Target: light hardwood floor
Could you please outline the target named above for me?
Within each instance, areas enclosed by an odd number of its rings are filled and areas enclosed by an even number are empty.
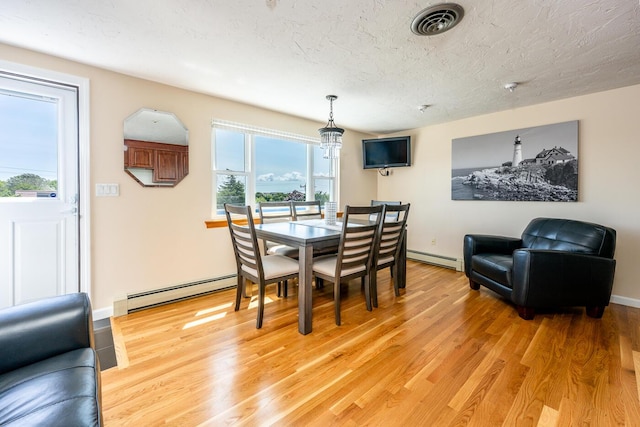
[[[544,312],[531,321],[521,320],[512,306],[487,289],[472,292],[463,273],[409,261],[407,289],[395,298],[387,269],[379,275],[379,308],[367,313],[358,280],[343,290],[342,327],[335,326],[331,285],[313,293],[313,332],[305,337],[297,332],[297,297],[295,285],[286,299],[276,298],[274,286],[269,287],[263,329],[255,330],[256,310],[244,299],[239,312],[233,312],[234,290],[225,291],[112,319],[119,365],[102,373],[103,412],[106,426],[200,426],[238,425],[321,426],[337,425],[416,426],[579,426],[640,425],[640,309],[611,304],[600,319],[588,318],[582,308]]]

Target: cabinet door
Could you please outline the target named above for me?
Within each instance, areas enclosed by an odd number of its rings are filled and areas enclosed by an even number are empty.
[[[128,147],[129,161],[128,166],[132,167],[147,168],[153,168],[154,150],[146,148]]]
[[[182,169],[182,164],[179,152],[166,150],[156,150],[156,159],[154,171],[154,182],[175,182],[180,180],[183,176]]]
[[[186,151],[181,153],[182,165],[182,173],[183,171],[182,177],[188,175],[189,171],[189,160],[188,151],[187,153]]]

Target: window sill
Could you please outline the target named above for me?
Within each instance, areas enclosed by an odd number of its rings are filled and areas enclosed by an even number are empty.
[[[227,220],[225,219],[214,219],[210,220],[206,220],[205,223],[206,228],[222,228],[227,227]],[[246,220],[233,220],[234,224],[244,225],[248,224]],[[254,218],[254,224],[259,224],[260,220]]]

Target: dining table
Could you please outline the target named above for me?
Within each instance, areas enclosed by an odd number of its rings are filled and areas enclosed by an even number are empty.
[[[337,248],[339,244],[343,223],[338,221],[334,224],[327,224],[324,218],[298,221],[255,224],[256,237],[262,239],[299,248],[298,310],[298,329],[301,334],[305,335],[312,332],[312,276],[314,251],[330,248]],[[400,288],[405,288],[406,276],[406,244],[403,244],[397,261],[398,265],[398,277],[393,279],[398,281]]]

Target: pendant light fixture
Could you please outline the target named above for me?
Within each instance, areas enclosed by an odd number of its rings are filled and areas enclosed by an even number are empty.
[[[342,146],[342,136],[345,130],[336,126],[333,119],[333,101],[339,98],[335,95],[327,95],[326,99],[330,101],[330,113],[328,122],[326,126],[318,130],[320,134],[320,146],[324,151],[323,157],[328,159],[339,158],[339,151]]]

